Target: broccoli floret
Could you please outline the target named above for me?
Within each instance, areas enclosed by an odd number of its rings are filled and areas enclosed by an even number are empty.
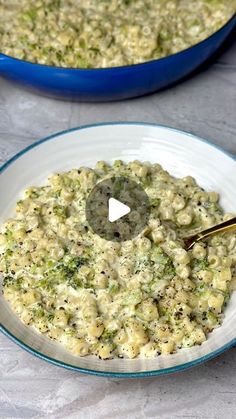
[[[209,267],[209,263],[207,257],[200,259],[193,259],[192,264],[192,269],[196,269],[198,271],[207,269]]]

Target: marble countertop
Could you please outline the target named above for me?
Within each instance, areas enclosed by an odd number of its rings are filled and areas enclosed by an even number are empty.
[[[235,347],[214,360],[193,369],[174,375],[147,379],[127,380],[94,377],[82,375],[53,366],[25,352],[5,337],[0,335],[0,419],[26,418],[95,419],[137,419],[141,418],[194,419],[232,419],[236,417],[236,353]],[[47,136],[54,132],[89,123],[105,121],[143,121],[163,124],[192,132],[208,139],[236,155],[236,42],[212,65],[184,82],[168,90],[142,98],[118,103],[100,104],[71,103],[44,98],[27,92],[0,78],[0,165],[18,151],[42,137]]]

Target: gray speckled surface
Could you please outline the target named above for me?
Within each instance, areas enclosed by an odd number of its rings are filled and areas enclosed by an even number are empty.
[[[236,417],[236,354],[234,348],[216,359],[194,369],[183,372],[177,375],[138,380],[122,380],[85,376],[50,365],[28,354],[4,337],[0,335],[0,418],[40,418],[101,419],[178,418],[230,419]],[[79,104],[56,101],[34,95],[25,91],[0,78],[0,164],[24,147],[36,140],[51,133],[83,124],[104,121],[134,120],[160,123],[189,131],[209,139],[236,155],[236,42],[212,66],[172,89],[143,98],[118,103],[100,104]]]

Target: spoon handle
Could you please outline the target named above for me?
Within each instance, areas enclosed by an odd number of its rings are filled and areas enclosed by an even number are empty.
[[[208,229],[201,232],[190,238],[185,240],[186,245],[188,249],[191,249],[195,243],[201,240],[209,237],[214,234],[228,232],[232,231],[236,231],[236,217],[233,218],[222,223],[214,226]]]

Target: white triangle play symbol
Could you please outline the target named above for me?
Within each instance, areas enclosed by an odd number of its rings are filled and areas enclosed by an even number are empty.
[[[121,202],[113,198],[110,198],[108,204],[109,202],[109,207],[108,218],[110,222],[113,222],[121,218],[126,215],[131,211],[129,207]]]

